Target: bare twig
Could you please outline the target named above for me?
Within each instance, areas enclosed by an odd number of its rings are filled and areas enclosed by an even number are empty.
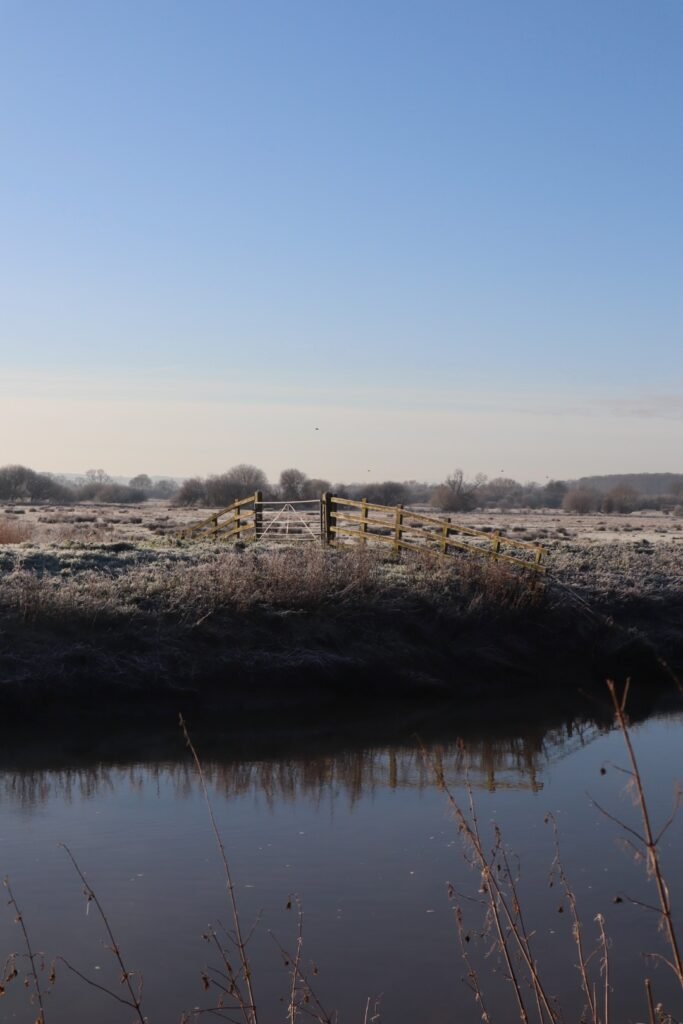
[[[110,943],[108,947],[116,959],[121,972],[121,984],[125,985],[130,996],[129,1000],[124,999],[112,990],[89,979],[76,969],[62,957],[57,958],[71,971],[94,987],[103,991],[116,1000],[134,1009],[140,1024],[146,1024],[146,1019],[142,1011],[141,995],[142,989],[142,978],[139,984],[137,994],[134,989],[131,980],[136,972],[129,971],[125,964],[118,944],[115,938],[107,915],[95,892],[85,876],[69,847],[65,843],[59,844],[65,851],[71,861],[76,872],[83,883],[85,895],[88,903],[92,902],[96,908],[102,921]]]
[[[9,897],[8,903],[15,910],[15,921],[20,927],[23,937],[29,968],[28,973],[32,983],[39,1010],[39,1014],[35,1024],[45,1024],[45,1018],[43,996],[36,967],[36,959],[42,959],[42,954],[34,953],[25,922],[10,885],[9,880],[6,876],[3,882]]]
[[[609,1024],[610,1012],[610,995],[609,972],[609,942],[605,932],[603,915],[599,913],[596,916],[595,920],[598,925],[600,936],[600,948],[602,953],[601,960],[601,972],[603,976],[603,1024]]]
[[[375,1024],[380,1021],[381,1016],[380,1005],[381,995],[377,997],[367,997],[366,1006],[363,1020],[363,1024]]]
[[[475,1000],[478,1005],[481,1012],[481,1021],[485,1024],[491,1024],[491,1019],[485,1004],[482,990],[479,981],[478,975],[472,964],[467,947],[468,939],[464,928],[461,905],[456,904],[455,909],[455,917],[463,960],[467,968],[467,978],[469,985],[475,996]]]
[[[656,1024],[655,1006],[650,979],[646,977],[645,982],[646,995],[648,1005],[649,1019],[649,1024]]]
[[[226,966],[231,983],[230,994],[236,998],[246,1024],[259,1024],[252,981],[252,972],[246,948],[247,942],[243,936],[233,881],[225,846],[217,824],[210,798],[203,768],[196,750],[190,738],[183,716],[179,715],[179,723],[188,748],[194,761],[208,812],[211,825],[218,847],[223,867],[234,932],[234,940],[238,955],[240,967],[238,972],[233,971],[224,949],[215,936],[215,942]],[[240,977],[245,982],[247,996],[243,998],[239,984]]]
[[[578,967],[581,978],[582,986],[587,1002],[593,1024],[599,1024],[598,1019],[597,1009],[589,978],[588,968],[591,957],[585,954],[582,937],[582,924],[578,913],[575,893],[570,885],[564,869],[563,861],[560,854],[559,835],[556,819],[553,814],[548,814],[545,820],[551,822],[553,829],[556,853],[554,865],[557,869],[570,910],[572,921],[572,932],[579,959]]]
[[[482,878],[481,889],[487,897],[489,908],[497,937],[499,949],[504,958],[517,1003],[520,1019],[524,1024],[528,1024],[528,1013],[522,995],[520,982],[513,964],[506,933],[501,920],[501,896],[495,875],[485,853],[481,839],[473,793],[466,775],[470,815],[470,821],[465,817],[446,784],[442,770],[438,781],[456,815],[460,829],[471,845]]]
[[[625,711],[625,704],[628,692],[628,684],[620,701],[614,682],[610,680],[608,686],[614,709],[616,720],[622,733],[630,764],[635,787],[636,800],[641,816],[643,831],[642,841],[647,857],[648,870],[655,879],[662,920],[672,955],[672,968],[683,990],[683,959],[681,955],[679,942],[672,915],[669,891],[661,869],[658,847],[658,840],[654,836],[640,772],[632,743]]]
[[[303,943],[302,922],[302,916],[300,911],[297,935],[297,952],[293,957],[279,942],[271,932],[271,936],[281,955],[284,965],[290,969],[291,979],[291,1004],[288,1011],[288,1017],[290,1021],[295,1020],[299,1012],[304,1013],[310,1016],[321,1024],[335,1024],[336,1014],[331,1014],[324,1008],[311,983],[309,977],[302,968],[302,947]]]
[[[544,1013],[552,1024],[558,1021],[558,1014],[549,999],[530,951],[527,936],[519,916],[519,903],[514,885],[511,890],[512,898],[512,907],[497,877],[497,867],[504,867],[504,861],[500,833],[496,831],[495,846],[490,860],[485,851],[482,842],[471,786],[467,783],[469,799],[469,816],[465,814],[455,799],[447,784],[442,770],[432,760],[424,750],[423,754],[431,767],[438,785],[445,794],[454,813],[459,829],[472,853],[472,861],[481,873],[481,891],[486,896],[499,950],[504,960],[515,995],[519,1017],[523,1024],[528,1024],[529,1017],[522,993],[521,980],[514,965],[510,941],[516,949],[527,972],[527,979],[536,997],[541,1023]],[[506,881],[511,881],[503,870]]]
[[[298,1009],[297,1004],[297,987],[299,979],[301,959],[303,946],[303,909],[300,898],[297,894],[293,894],[289,899],[287,905],[290,909],[293,900],[296,904],[297,908],[297,927],[296,952],[290,974],[290,1001],[288,1011],[288,1015],[290,1024],[295,1024]]]

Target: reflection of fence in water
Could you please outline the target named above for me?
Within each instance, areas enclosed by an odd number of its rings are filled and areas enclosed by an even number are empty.
[[[374,749],[348,752],[333,756],[225,763],[207,761],[204,767],[207,780],[220,795],[230,798],[251,793],[262,794],[268,803],[291,802],[303,796],[317,801],[341,791],[353,802],[380,789],[426,789],[434,785],[434,767],[443,772],[449,783],[463,783],[467,774],[473,788],[538,790],[544,785],[540,777],[545,767],[600,735],[597,728],[570,726],[533,737],[475,741],[462,746],[434,746],[427,748],[428,760],[416,749]],[[196,774],[190,762],[166,763],[158,765],[122,767],[95,766],[54,771],[7,771],[0,773],[0,800],[30,810],[54,798],[68,802],[93,800],[126,786],[141,792],[148,786],[169,788],[175,798],[184,799],[196,789]]]

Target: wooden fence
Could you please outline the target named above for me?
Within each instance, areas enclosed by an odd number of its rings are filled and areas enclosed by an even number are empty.
[[[545,573],[544,563],[545,549],[539,545],[503,536],[498,530],[489,532],[473,529],[445,518],[415,512],[400,505],[391,507],[324,494],[320,502],[290,503],[263,502],[261,491],[237,501],[178,533],[180,539],[212,537],[224,540],[296,539],[321,540],[327,544],[384,544],[397,555],[404,550],[446,555],[463,552],[513,565],[537,573]],[[292,509],[293,519],[280,520],[281,511],[272,509],[276,504]],[[307,507],[300,509],[291,508],[300,504]]]
[[[397,554],[404,550],[439,553],[443,555],[466,552],[510,564],[539,573],[545,573],[543,562],[545,550],[539,545],[502,536],[500,531],[487,532],[470,528],[446,519],[411,511],[400,505],[391,507],[337,497],[328,493],[323,496],[323,525],[326,543],[331,544],[351,541],[359,544],[378,543],[388,545]]]
[[[178,532],[178,539],[199,539],[210,536],[226,540],[253,540],[258,537],[260,524],[260,505],[262,501],[262,494],[258,491],[253,495],[237,500],[230,505],[212,514],[203,520]]]

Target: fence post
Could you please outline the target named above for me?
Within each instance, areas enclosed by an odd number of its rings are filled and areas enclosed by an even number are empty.
[[[497,561],[497,556],[500,550],[501,545],[501,541],[500,530],[496,530],[493,534],[492,539],[492,552],[494,560]]]
[[[362,504],[361,515],[362,521],[360,528],[361,537],[360,538],[361,544],[365,544],[367,542],[368,524],[368,503],[366,498],[362,498]]]
[[[330,545],[332,541],[332,519],[333,497],[330,492],[324,492],[321,497],[321,533],[323,541],[326,545]]]
[[[396,508],[395,535],[393,547],[395,552],[400,556],[400,544],[402,537],[403,511],[404,506],[400,503]]]
[[[262,533],[262,491],[256,490],[254,497],[254,515],[255,535],[255,539],[258,540]]]
[[[449,516],[444,523],[442,527],[441,544],[441,551],[443,555],[447,555],[448,546],[449,528],[451,520]]]

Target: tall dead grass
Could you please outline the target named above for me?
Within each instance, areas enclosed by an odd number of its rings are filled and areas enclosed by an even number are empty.
[[[19,544],[31,538],[33,531],[29,524],[22,523],[0,519],[0,545],[6,544],[7,545]]]

